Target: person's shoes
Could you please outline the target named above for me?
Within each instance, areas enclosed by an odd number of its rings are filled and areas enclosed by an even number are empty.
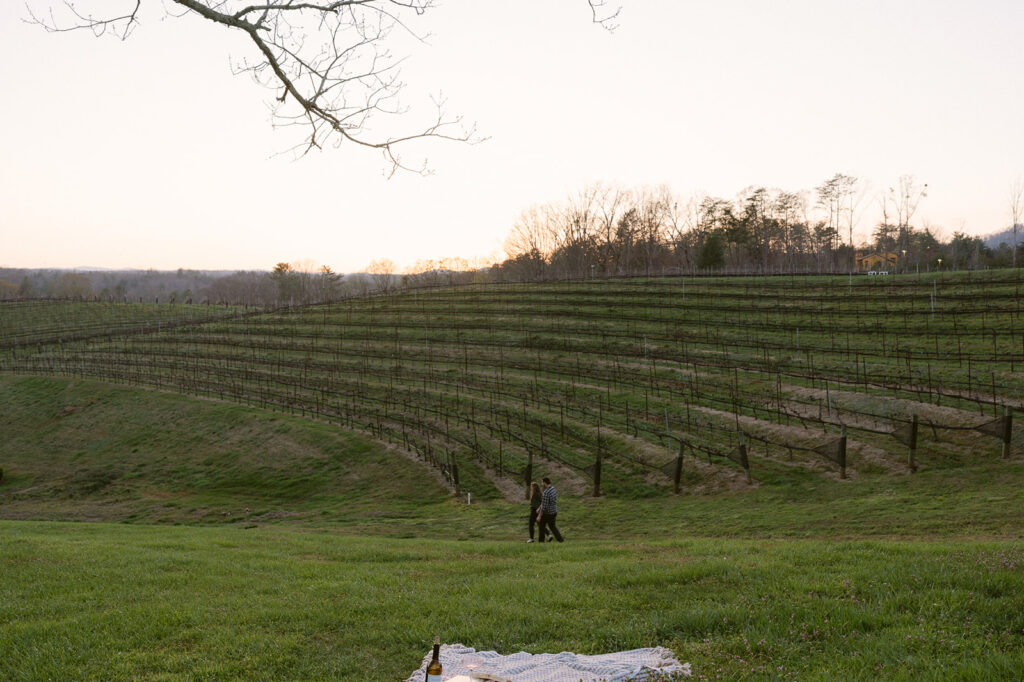
[[[554,537],[552,536],[548,536],[546,542],[550,542],[554,541]]]
[[[528,543],[532,543],[535,541],[531,538],[526,541]]]

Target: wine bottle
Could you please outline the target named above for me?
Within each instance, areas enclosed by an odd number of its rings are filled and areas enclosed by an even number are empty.
[[[439,636],[435,636],[432,659],[427,668],[426,673],[426,682],[441,682],[442,678],[442,666],[439,660],[440,639]]]

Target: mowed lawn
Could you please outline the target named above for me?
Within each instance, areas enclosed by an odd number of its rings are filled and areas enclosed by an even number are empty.
[[[0,405],[4,410],[0,527],[0,679],[281,679],[402,680],[417,667],[432,638],[500,652],[604,652],[658,645],[669,647],[703,679],[1018,679],[1024,677],[1024,467],[1019,458],[948,469],[927,467],[914,476],[873,475],[842,482],[810,471],[767,477],[752,491],[613,500],[563,494],[560,521],[568,543],[525,544],[525,502],[497,500],[469,505],[447,492],[429,468],[363,437],[293,416],[81,380],[7,377],[0,380]]]

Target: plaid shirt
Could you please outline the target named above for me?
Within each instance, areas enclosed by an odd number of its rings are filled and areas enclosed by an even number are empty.
[[[555,488],[549,485],[543,492],[542,497],[540,510],[542,515],[554,515],[558,513],[557,504],[557,492]]]

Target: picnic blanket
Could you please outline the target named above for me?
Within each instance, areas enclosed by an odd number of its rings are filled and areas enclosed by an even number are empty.
[[[583,655],[567,652],[555,654],[532,654],[521,652],[505,656],[492,651],[481,651],[456,643],[441,646],[439,655],[444,671],[444,681],[459,676],[469,676],[471,672],[462,663],[464,657],[472,654],[482,659],[483,665],[476,673],[485,672],[517,682],[641,682],[649,679],[653,673],[690,675],[690,663],[680,664],[671,650],[661,647],[647,648],[597,655]],[[431,657],[428,652],[419,668],[405,682],[422,682]]]

